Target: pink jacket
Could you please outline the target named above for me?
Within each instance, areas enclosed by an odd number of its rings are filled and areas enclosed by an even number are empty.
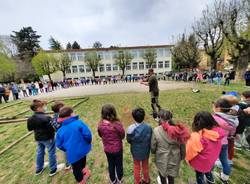
[[[205,173],[210,172],[215,162],[218,158],[220,153],[222,144],[221,145],[221,140],[224,136],[225,134],[224,130],[219,127],[216,127],[211,130],[218,132],[219,136],[219,137],[216,142],[209,139],[202,137],[200,140],[201,143],[203,147],[202,151],[195,157],[191,160],[190,159],[189,163],[193,169],[194,168],[197,171]]]
[[[231,126],[227,121],[220,117],[216,115],[213,115],[213,117],[219,125],[225,132],[225,135],[223,139],[222,140],[222,144],[224,145],[228,144],[228,138],[230,135],[234,135],[236,130],[236,127]]]
[[[110,153],[115,153],[121,151],[123,147],[122,143],[122,139],[124,139],[125,135],[125,131],[122,124],[119,122],[114,122],[112,123],[106,120],[102,120],[99,124],[98,129],[98,133],[102,140],[104,147],[104,151]]]

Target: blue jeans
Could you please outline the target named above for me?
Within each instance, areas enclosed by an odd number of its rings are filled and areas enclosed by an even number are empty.
[[[45,148],[49,149],[48,150],[49,162],[49,166],[51,171],[56,169],[57,168],[56,153],[55,139],[49,139],[51,140],[41,141],[37,141],[37,153],[36,158],[36,171],[43,169],[44,165]]]
[[[196,171],[196,178],[197,184],[203,184],[210,183],[214,183],[214,179],[212,174],[211,172],[205,173],[201,173],[203,172]],[[205,182],[205,177],[203,176],[206,176],[206,180]]]
[[[218,77],[217,78],[217,85],[221,85],[222,81],[222,78]]]
[[[230,175],[231,171],[231,167],[228,161],[228,145],[222,145],[221,151],[219,157],[220,160],[222,165],[223,171],[224,174],[226,175]]]

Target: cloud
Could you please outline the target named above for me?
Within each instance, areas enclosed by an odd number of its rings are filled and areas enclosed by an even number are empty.
[[[214,0],[191,0],[187,1],[181,0],[111,0],[94,0],[90,1],[84,0],[21,0],[7,0],[9,1],[0,0],[0,34],[10,34],[14,30],[19,30],[25,26],[31,26],[36,30],[38,34],[42,35],[41,44],[43,48],[48,48],[48,40],[51,35],[65,45],[68,41],[72,42],[75,40],[83,47],[90,47],[94,41],[99,40],[106,46],[121,44],[121,45],[168,44],[171,40],[171,36],[181,34],[184,30],[189,31],[194,18],[200,16],[201,12],[205,5],[212,2]]]

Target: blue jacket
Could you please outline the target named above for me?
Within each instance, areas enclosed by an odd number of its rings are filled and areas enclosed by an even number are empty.
[[[135,160],[144,160],[149,158],[150,153],[150,149],[152,132],[152,128],[148,125],[144,123],[139,123],[141,124],[136,123],[131,125],[130,125],[127,132],[127,140],[131,145],[131,151],[132,155]]]
[[[58,130],[56,136],[56,146],[63,151],[66,152],[67,159],[70,164],[71,162],[71,164],[76,162],[85,156],[90,152],[91,148],[92,135],[90,130],[86,124],[83,121],[79,120],[79,116],[74,116],[67,119],[62,122],[62,126]]]

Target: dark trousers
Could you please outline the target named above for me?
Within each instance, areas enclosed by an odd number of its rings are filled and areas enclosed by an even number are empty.
[[[118,178],[118,180],[121,180],[123,176],[123,152],[122,150],[116,153],[108,153],[106,152],[107,159],[108,161],[108,166],[110,179],[113,183],[116,179],[116,175]]]
[[[83,175],[84,177],[82,170],[85,168],[86,164],[86,156],[76,162],[72,164],[72,168],[74,176],[77,182],[81,182],[83,179]]]
[[[201,173],[203,172],[196,171],[196,178],[197,184],[211,184],[215,183],[213,176],[211,172],[205,173]],[[206,178],[206,182],[204,176],[204,174]]]
[[[159,173],[160,178],[161,182],[161,184],[168,184],[166,183],[170,184],[174,184],[174,177],[170,176],[167,176],[168,182],[166,182],[166,178],[160,175],[162,174]]]
[[[159,104],[158,97],[159,99],[159,96],[154,94],[155,93],[151,92],[151,105],[153,112],[153,118],[157,118],[158,112],[160,111],[161,107]]]
[[[0,103],[2,103],[2,97],[4,100],[4,95],[2,94],[0,94]]]
[[[18,100],[19,98],[19,94],[17,93],[13,93],[13,98],[14,100]]]
[[[230,79],[225,79],[225,81],[224,85],[229,85],[230,83]]]

